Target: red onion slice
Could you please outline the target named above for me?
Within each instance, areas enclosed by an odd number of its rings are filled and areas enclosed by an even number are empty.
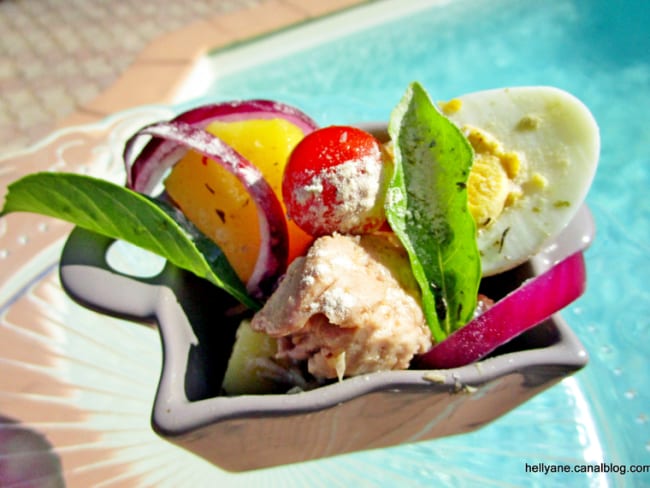
[[[141,136],[151,136],[156,140],[162,140],[165,151],[158,156],[163,158],[158,165],[168,164],[173,165],[178,159],[178,152],[192,150],[205,156],[209,163],[219,164],[235,176],[244,186],[251,196],[256,205],[261,239],[260,250],[253,272],[247,284],[248,292],[255,298],[260,299],[269,295],[279,275],[284,272],[287,264],[288,250],[288,232],[282,207],[275,193],[258,168],[220,139],[204,130],[179,121],[152,124],[143,128],[135,134],[130,142]]]
[[[317,124],[307,115],[295,107],[277,101],[256,99],[258,100],[231,101],[223,103],[203,105],[180,114],[173,120],[185,122],[189,124],[203,124],[218,120],[226,122],[256,119],[265,119],[282,118],[298,127],[306,134],[317,128]]]
[[[545,320],[572,302],[584,293],[586,286],[586,271],[583,253],[579,251],[566,258],[542,274],[526,281],[518,288],[500,300],[485,312],[434,346],[426,353],[417,359],[418,367],[434,369],[445,369],[463,366],[481,359],[498,347]]]
[[[171,122],[182,122],[194,128],[205,128],[214,121],[230,122],[257,119],[269,119],[280,118],[286,120],[296,126],[306,135],[318,127],[316,123],[307,115],[295,107],[279,102],[268,100],[245,100],[205,105],[184,112],[175,117]],[[150,194],[164,174],[166,170],[182,157],[187,150],[163,139],[154,139],[148,142],[139,154],[135,155],[134,137],[125,145],[124,158],[127,174],[127,186],[135,191]]]

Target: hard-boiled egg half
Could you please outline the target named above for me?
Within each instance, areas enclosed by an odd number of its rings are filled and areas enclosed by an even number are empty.
[[[481,255],[484,276],[497,274],[524,262],[541,249],[547,240],[555,236],[568,224],[583,202],[595,174],[599,156],[600,142],[598,126],[588,108],[575,97],[557,88],[539,86],[509,88],[475,92],[441,104],[441,110],[464,132],[474,149],[475,156],[468,183],[469,207],[478,227],[478,245]]]

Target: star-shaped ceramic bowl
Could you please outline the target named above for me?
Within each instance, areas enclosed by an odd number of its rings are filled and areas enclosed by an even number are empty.
[[[108,257],[114,241],[76,228],[69,237],[63,251],[60,270],[62,284],[69,295],[84,305],[102,312],[158,325],[164,350],[162,371],[156,396],[153,400],[152,426],[159,435],[227,470],[240,471],[298,462],[351,452],[409,443],[472,431],[496,419],[584,366],[589,359],[582,345],[559,315],[555,315],[494,352],[490,357],[464,367],[434,371],[414,370],[382,372],[354,377],[309,391],[289,394],[221,396],[221,385],[239,318],[228,313],[236,303],[228,295],[207,282],[168,264],[156,275],[148,278],[129,274],[115,268]],[[526,278],[540,274],[557,261],[590,243],[594,233],[593,221],[587,208],[583,207],[569,226],[541,252],[523,265],[502,277],[505,288],[512,288]]]

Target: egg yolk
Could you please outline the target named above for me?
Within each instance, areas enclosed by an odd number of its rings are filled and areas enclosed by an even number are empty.
[[[459,111],[462,107],[462,101],[459,99],[453,99],[448,101],[442,101],[438,103],[440,109],[444,114],[448,116],[453,114]]]
[[[521,196],[522,192],[519,186],[515,181],[521,170],[521,159],[516,152],[504,150],[502,145],[494,136],[483,130],[469,126],[464,128],[465,135],[472,146],[475,154],[473,163],[468,180],[468,202],[469,210],[479,228],[486,227],[497,219],[506,207],[513,205]]]

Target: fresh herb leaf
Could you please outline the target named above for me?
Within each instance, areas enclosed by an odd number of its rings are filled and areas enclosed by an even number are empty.
[[[67,221],[85,229],[116,239],[125,241],[164,257],[173,264],[208,280],[226,291],[250,308],[257,309],[260,305],[247,294],[245,287],[232,268],[220,248],[204,235],[176,209],[169,205],[123,187],[104,180],[77,174],[44,172],[29,175],[9,185],[1,217],[11,212],[28,212],[41,214]]]
[[[386,201],[386,210],[388,221],[408,252],[413,272],[422,292],[424,313],[434,338],[438,342],[470,321],[474,313],[481,274],[481,266],[474,221],[468,210],[466,185],[473,159],[473,151],[467,140],[458,128],[438,111],[426,92],[418,83],[412,83],[390,116],[389,129],[394,151],[394,167]]]

